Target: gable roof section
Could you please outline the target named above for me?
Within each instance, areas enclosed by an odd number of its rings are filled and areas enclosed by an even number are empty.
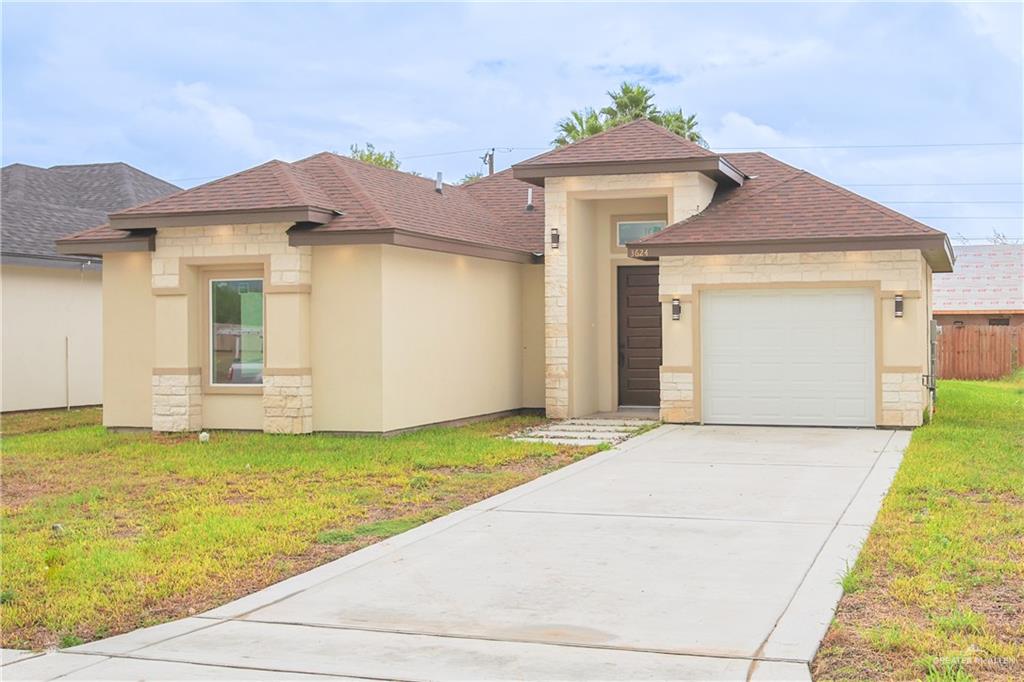
[[[292,245],[359,243],[388,243],[464,253],[530,263],[543,248],[543,221],[542,202],[532,211],[526,210],[528,185],[513,179],[508,171],[478,181],[469,186],[445,185],[439,194],[433,180],[398,171],[378,167],[332,153],[324,152],[290,164],[278,160],[111,216],[110,224],[62,240],[61,250],[74,253],[83,249],[148,248],[153,228],[224,222],[296,222],[289,235]]]
[[[988,244],[984,245],[969,245],[956,247],[957,260],[952,273],[935,275],[933,287],[933,308],[935,313],[1003,313],[1024,312],[1024,244]]]
[[[628,173],[674,172],[695,171],[705,173],[726,184],[743,184],[742,175],[719,155],[667,130],[663,126],[641,119],[615,127],[598,134],[528,159],[513,166],[514,177],[542,186],[546,177]]]
[[[21,164],[12,164],[2,169],[2,252],[4,256],[58,260],[70,260],[67,256],[57,254],[54,243],[57,239],[105,222],[109,212],[126,208],[141,201],[147,201],[180,190],[175,186],[124,163],[112,163],[56,166],[44,168]]]
[[[729,156],[735,166],[753,178],[741,187],[717,193],[709,207],[702,212],[632,244],[631,248],[644,249],[652,257],[661,255],[744,253],[829,250],[922,249],[936,271],[949,271],[952,266],[952,250],[944,233],[811,174],[787,165],[760,152]]]
[[[299,167],[277,160],[273,160],[250,169],[162,198],[110,214],[110,226],[121,229],[143,229],[197,224],[191,216],[205,216],[220,214],[227,222],[245,222],[247,214],[270,211],[282,214],[281,220],[307,220],[319,218],[327,219],[336,207],[320,186]],[[265,217],[265,221],[272,221],[273,217]]]

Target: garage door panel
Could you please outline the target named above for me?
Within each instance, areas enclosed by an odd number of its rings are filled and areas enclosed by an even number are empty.
[[[852,288],[705,292],[701,299],[702,399],[703,421],[711,423],[874,426],[875,375],[874,342],[874,292]]]

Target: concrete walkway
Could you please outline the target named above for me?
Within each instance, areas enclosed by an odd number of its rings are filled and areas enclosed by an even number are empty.
[[[514,440],[583,446],[597,445],[604,443],[614,445],[629,438],[642,429],[654,425],[657,420],[630,418],[619,418],[602,417],[570,419],[550,422],[540,426],[524,430],[509,437]]]
[[[202,615],[11,664],[2,668],[3,679],[222,679],[295,680],[331,676],[348,679],[803,680],[840,595],[837,580],[847,561],[852,562],[898,465],[910,434],[892,431],[784,428],[663,426],[561,470]]]

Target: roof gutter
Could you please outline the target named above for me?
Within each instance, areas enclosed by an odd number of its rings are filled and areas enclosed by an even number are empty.
[[[627,244],[628,257],[641,260],[656,260],[663,256],[694,255],[721,255],[771,253],[789,253],[835,251],[864,251],[909,249],[920,250],[934,272],[952,272],[955,260],[947,234],[941,233],[932,235],[871,237],[853,237],[759,240],[676,243],[672,244],[635,242]]]

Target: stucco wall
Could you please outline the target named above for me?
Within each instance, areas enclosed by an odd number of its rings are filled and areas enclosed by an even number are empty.
[[[155,347],[155,313],[154,298],[151,294],[151,265],[149,253],[109,253],[104,257],[103,280],[103,424],[109,427],[129,427],[150,428],[152,419],[152,381]]]
[[[2,312],[2,411],[58,407],[100,404],[102,396],[102,288],[100,272],[74,268],[38,267],[4,264],[1,269]]]
[[[506,262],[384,245],[381,252],[382,301],[383,429],[388,431],[522,407],[522,298],[521,269],[526,266]]]
[[[912,426],[920,424],[928,398],[919,378],[928,371],[928,281],[930,271],[920,252],[915,250],[761,254],[717,256],[673,256],[660,258],[660,295],[662,299],[664,352],[662,372],[662,419],[675,422],[700,421],[700,360],[694,353],[695,340],[700,332],[694,305],[702,290],[722,286],[811,286],[819,282],[836,286],[867,284],[877,290],[879,313],[876,331],[881,349],[876,361],[877,383],[877,420],[880,425]],[[670,300],[679,297],[683,306],[681,320],[671,320]],[[905,296],[903,319],[894,317],[894,296],[897,292]]]
[[[313,377],[313,429],[319,431],[379,432],[383,430],[382,337],[381,245],[363,245],[359,246],[326,246],[313,248],[311,308],[310,322]]]
[[[544,407],[544,357],[545,343],[544,320],[544,265],[538,264],[521,266],[522,316],[522,407],[535,409]]]

